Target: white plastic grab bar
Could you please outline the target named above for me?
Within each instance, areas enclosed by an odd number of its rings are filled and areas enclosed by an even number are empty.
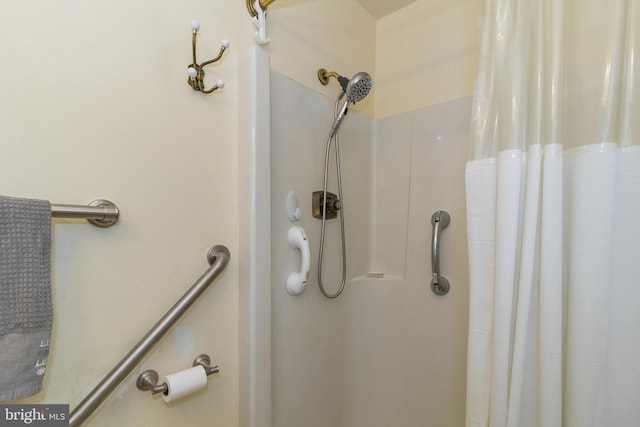
[[[301,251],[301,268],[299,272],[290,274],[287,281],[287,289],[288,293],[295,296],[303,293],[308,283],[310,264],[310,252],[309,241],[303,228],[298,226],[294,226],[289,229],[288,236],[288,240],[291,247]]]

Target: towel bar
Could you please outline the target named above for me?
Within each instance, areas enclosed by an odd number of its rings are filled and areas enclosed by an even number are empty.
[[[86,206],[80,205],[51,204],[52,217],[57,218],[82,218],[87,219],[93,225],[104,228],[114,225],[119,220],[119,209],[115,204],[107,200],[101,199],[93,201]]]

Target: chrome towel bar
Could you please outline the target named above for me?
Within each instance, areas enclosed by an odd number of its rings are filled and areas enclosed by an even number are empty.
[[[101,199],[97,199],[86,205],[51,204],[52,217],[57,218],[75,218],[86,219],[92,224],[99,227],[109,227],[115,224],[119,218],[119,209],[115,204],[107,200]]]
[[[151,349],[175,324],[181,317],[197,300],[203,294],[218,275],[224,270],[230,259],[230,254],[227,248],[221,245],[217,245],[210,248],[207,255],[207,260],[211,266],[197,281],[128,353],[112,370],[70,413],[69,426],[80,426],[97,408],[107,397],[128,375]]]

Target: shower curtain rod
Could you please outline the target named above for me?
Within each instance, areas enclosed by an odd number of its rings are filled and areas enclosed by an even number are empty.
[[[119,215],[119,209],[115,204],[107,200],[101,199],[97,199],[86,205],[51,204],[52,217],[57,218],[87,219],[92,224],[101,227],[109,227],[113,225],[118,221]]]
[[[257,17],[258,15],[254,6],[254,1],[252,0],[246,0],[246,5],[249,12],[252,17]],[[259,0],[259,6],[262,10],[266,11],[268,6],[276,1],[274,0]]]

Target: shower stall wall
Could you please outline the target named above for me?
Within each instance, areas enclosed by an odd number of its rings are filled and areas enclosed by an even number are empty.
[[[470,104],[475,69],[477,2],[417,0],[396,14],[376,21],[353,0],[328,0],[321,2],[293,2],[270,10],[270,45],[264,49],[253,49],[254,59],[240,58],[241,111],[239,160],[240,180],[240,337],[241,427],[361,427],[445,425],[454,427],[464,425],[467,313],[467,270],[464,183]],[[311,217],[311,193],[321,189],[327,127],[331,126],[337,88],[318,84],[316,73],[321,65],[350,74],[363,69],[371,71],[376,85],[371,96],[351,110],[340,130],[341,165],[343,174],[348,277],[344,292],[338,299],[325,299],[318,288],[316,270],[321,222]],[[444,298],[432,294],[430,263],[431,215],[441,208],[451,213],[451,225],[441,234],[441,272],[451,281],[451,291]],[[287,294],[287,276],[300,268],[300,251],[289,246],[287,233],[293,225],[305,228],[311,245],[311,273],[306,291],[297,297]],[[329,220],[323,274],[329,292],[336,291],[341,275],[339,224]],[[289,222],[285,203],[288,192],[296,191],[301,211],[300,221]],[[255,58],[262,65],[250,71]],[[256,127],[243,119],[253,117]],[[424,43],[440,39],[448,43]]]
[[[321,223],[311,216],[311,193],[322,185],[326,129],[332,121],[333,101],[272,70],[271,75],[271,289],[272,425],[280,427],[312,426],[361,427],[400,425],[408,427],[430,425],[462,426],[464,422],[467,313],[467,262],[463,172],[466,159],[470,98],[466,98],[379,120],[364,119],[354,108],[341,128],[341,150],[348,265],[348,278],[344,293],[334,301],[323,297],[317,285],[316,264]],[[448,276],[453,290],[443,298],[432,294],[430,265],[431,213],[444,208],[453,216],[450,227],[442,234],[442,271]],[[289,296],[285,286],[288,275],[299,268],[299,254],[287,244],[287,230],[293,225],[303,226],[310,240],[312,261],[310,283],[302,296]],[[341,273],[340,238],[339,223],[329,221],[325,246],[325,274],[326,286],[339,286]],[[300,221],[290,223],[284,206],[288,191],[296,191],[302,215]]]

